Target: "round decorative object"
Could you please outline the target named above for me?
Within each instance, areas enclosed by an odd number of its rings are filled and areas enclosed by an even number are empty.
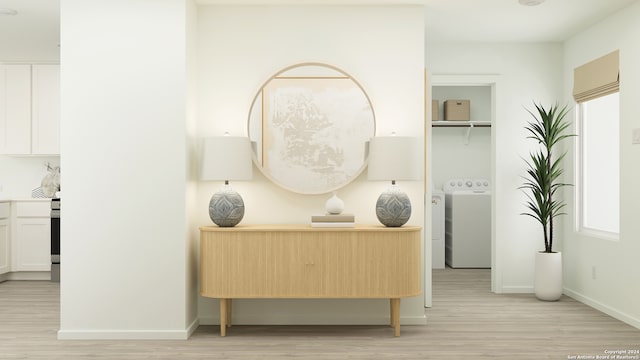
[[[325,206],[327,213],[336,215],[341,213],[344,209],[344,202],[338,197],[337,196],[335,192],[334,192],[332,197],[327,200],[325,204]]]
[[[375,134],[375,116],[373,106],[363,87],[351,75],[333,65],[318,63],[303,63],[286,67],[267,80],[257,93],[250,109],[247,128],[252,145],[255,165],[273,183],[287,190],[302,194],[323,194],[336,191],[356,179],[367,166],[367,143]]]
[[[224,186],[221,190],[215,193],[212,197],[209,204],[209,215],[214,223],[221,227],[232,227],[237,225],[242,219],[244,215],[244,203],[241,196],[229,186]]]
[[[379,221],[384,225],[388,227],[399,227],[405,224],[409,219],[411,215],[411,204],[408,196],[403,192],[396,189],[391,189],[381,194],[376,203],[376,214]]]

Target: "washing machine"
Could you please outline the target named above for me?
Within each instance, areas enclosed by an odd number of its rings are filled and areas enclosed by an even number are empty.
[[[445,260],[447,265],[453,268],[491,268],[491,191],[490,182],[486,179],[455,178],[448,181],[443,186],[445,194]]]
[[[432,269],[445,269],[445,194],[443,190],[437,189],[433,189],[431,202],[432,208],[431,234],[432,242]]]

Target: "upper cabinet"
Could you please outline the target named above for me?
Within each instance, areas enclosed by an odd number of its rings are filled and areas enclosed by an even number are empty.
[[[59,65],[32,65],[32,95],[31,102],[32,114],[31,121],[32,125],[31,136],[31,150],[32,154],[60,154],[60,76]]]
[[[23,155],[58,155],[60,151],[60,92],[59,65],[43,64],[9,64],[0,66],[0,131],[0,154]]]
[[[0,137],[0,153],[7,154],[29,154],[31,151],[30,147],[31,125],[31,65],[1,65],[0,78],[1,91],[0,96],[0,126],[3,136]]]

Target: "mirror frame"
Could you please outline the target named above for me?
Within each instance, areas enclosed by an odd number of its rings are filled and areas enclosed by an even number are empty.
[[[352,174],[350,174],[346,180],[325,189],[317,190],[308,190],[296,188],[283,184],[272,176],[265,170],[261,161],[259,161],[255,142],[252,137],[252,115],[257,102],[261,97],[265,88],[275,79],[282,78],[284,74],[298,68],[309,67],[326,68],[335,73],[342,75],[350,80],[359,88],[365,99],[371,112],[371,132],[370,137],[374,137],[376,133],[376,117],[373,105],[369,96],[360,83],[352,75],[337,67],[329,64],[317,62],[304,62],[288,66],[280,70],[266,80],[257,91],[250,106],[247,121],[247,133],[249,138],[252,142],[253,152],[253,162],[263,175],[273,183],[284,189],[298,194],[313,195],[329,193],[334,192],[343,187],[349,184],[362,174],[368,163],[368,150],[366,146],[368,139],[362,143],[364,154],[363,161],[359,168]],[[291,77],[301,79],[300,75]],[[327,76],[318,76],[318,78],[327,78]],[[261,132],[265,130],[261,127]],[[262,111],[264,115],[264,107]],[[334,78],[341,78],[337,76]]]

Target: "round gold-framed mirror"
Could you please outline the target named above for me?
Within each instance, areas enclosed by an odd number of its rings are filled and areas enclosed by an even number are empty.
[[[367,163],[366,143],[375,135],[375,115],[371,101],[361,85],[351,76],[337,67],[320,63],[302,63],[285,68],[269,78],[257,92],[249,112],[248,123],[248,132],[254,152],[254,162],[264,175],[277,185],[294,192],[304,194],[320,194],[334,191],[348,184],[361,174]]]

